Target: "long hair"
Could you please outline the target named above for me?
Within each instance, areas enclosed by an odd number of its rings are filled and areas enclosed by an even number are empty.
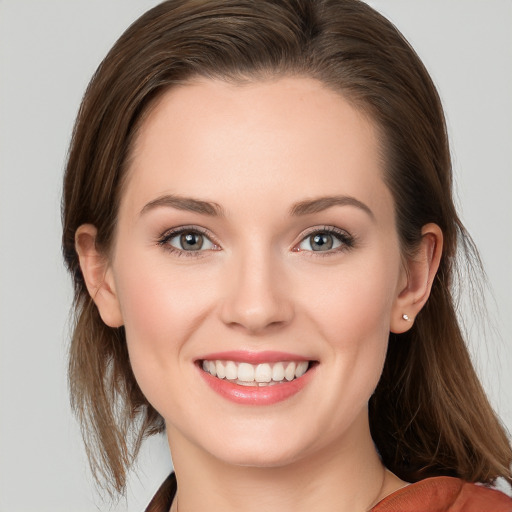
[[[453,205],[451,164],[443,111],[435,86],[417,55],[399,31],[386,19],[359,0],[170,0],[151,9],[126,30],[100,65],[85,94],[74,129],[64,181],[63,208],[63,253],[75,285],[75,322],[69,357],[69,377],[72,405],[80,421],[94,475],[120,493],[124,490],[127,472],[144,437],[164,430],[164,420],[142,395],[131,370],[123,328],[111,329],[104,324],[86,289],[74,245],[75,230],[83,223],[93,223],[98,231],[97,245],[108,254],[115,232],[117,213],[132,143],[143,120],[156,99],[172,87],[200,76],[238,83],[282,76],[312,77],[337,92],[370,117],[378,129],[385,166],[385,181],[394,198],[397,229],[403,253],[412,253],[420,240],[422,226],[431,222],[440,225],[444,236],[444,250],[429,300],[408,333],[390,336],[384,371],[369,405],[371,434],[385,465],[403,479],[413,482],[432,475],[454,475],[469,481],[493,482],[499,475],[511,482],[512,451],[506,434],[489,404],[476,375],[457,320],[452,293],[458,253],[478,267],[479,259]]]

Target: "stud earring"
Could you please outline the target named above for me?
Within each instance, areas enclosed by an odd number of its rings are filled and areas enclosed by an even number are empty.
[[[411,321],[409,316],[407,314],[403,314],[402,316],[403,320],[408,321],[408,322]]]

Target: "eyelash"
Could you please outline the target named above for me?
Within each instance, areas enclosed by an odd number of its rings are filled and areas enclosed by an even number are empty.
[[[309,257],[317,257],[315,256],[326,257],[339,253],[348,251],[355,247],[357,241],[355,236],[351,235],[347,231],[331,226],[324,225],[326,226],[318,226],[311,228],[305,233],[302,236],[300,241],[294,246],[293,251],[306,253]],[[339,247],[325,251],[313,251],[301,249],[298,246],[315,234],[326,234],[331,235],[339,241],[341,245]]]
[[[185,233],[190,234],[197,234],[201,235],[209,241],[216,248],[208,250],[219,250],[218,245],[212,238],[208,231],[198,226],[181,226],[181,227],[172,229],[165,232],[161,235],[157,241],[157,245],[161,246],[166,251],[180,257],[195,257],[195,258],[203,256],[206,250],[188,251],[176,248],[169,244],[169,241],[178,236]]]
[[[162,247],[163,249],[180,257],[199,257],[204,256],[206,251],[215,250],[220,250],[220,246],[213,240],[210,233],[206,230],[197,226],[184,226],[172,229],[165,232],[158,238],[157,245]],[[318,226],[309,229],[306,233],[303,234],[299,242],[293,247],[292,251],[306,253],[309,257],[318,256],[325,257],[352,249],[356,244],[356,238],[345,231],[333,226]],[[216,248],[212,249],[205,249],[194,251],[188,251],[177,248],[169,244],[170,240],[184,233],[199,234],[206,238]],[[340,246],[336,248],[324,251],[315,251],[300,249],[299,247],[302,243],[315,234],[326,234],[334,236],[340,242]]]

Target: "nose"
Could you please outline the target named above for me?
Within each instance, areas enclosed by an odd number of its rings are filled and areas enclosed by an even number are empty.
[[[226,273],[225,288],[227,292],[220,306],[221,320],[228,326],[244,330],[253,335],[267,332],[276,329],[281,328],[290,323],[294,315],[293,303],[287,286],[283,269],[271,254],[260,251],[254,251],[231,262]]]

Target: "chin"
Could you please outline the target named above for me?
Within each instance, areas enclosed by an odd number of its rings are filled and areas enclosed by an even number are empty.
[[[228,464],[235,466],[257,468],[278,468],[292,464],[305,457],[309,447],[309,443],[283,435],[283,429],[280,429],[280,433],[276,434],[241,436],[239,432],[237,436],[226,436],[223,440],[222,444],[204,447],[212,456]],[[227,443],[224,439],[231,439]]]
[[[278,468],[288,466],[293,463],[302,458],[296,451],[285,452],[281,451],[277,453],[271,450],[267,451],[252,449],[254,450],[242,452],[237,450],[228,454],[224,453],[219,456],[225,463],[230,465],[249,468]]]

